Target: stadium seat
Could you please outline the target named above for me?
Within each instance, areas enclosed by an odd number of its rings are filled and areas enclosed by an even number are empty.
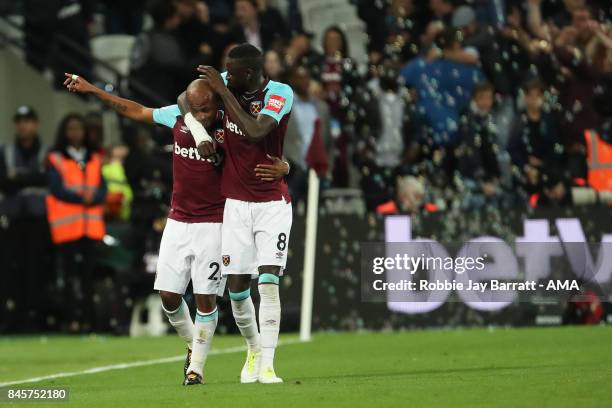
[[[129,332],[131,337],[146,336],[161,336],[167,333],[168,327],[164,318],[161,300],[158,294],[151,294],[146,299],[135,302],[133,309]],[[147,312],[147,322],[141,322],[141,313],[146,310]]]
[[[92,39],[90,44],[93,56],[97,59],[102,61],[108,64],[115,69],[122,75],[127,75],[129,72],[129,58],[131,49],[136,38],[129,35],[102,35]],[[105,81],[114,83],[116,80],[115,76],[111,71],[100,65],[96,65],[95,70],[96,76]]]

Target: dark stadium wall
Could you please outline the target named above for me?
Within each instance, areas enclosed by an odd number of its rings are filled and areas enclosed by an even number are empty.
[[[86,113],[89,105],[81,99],[64,91],[54,90],[51,83],[41,74],[28,65],[10,49],[2,49],[0,53],[0,104],[3,108],[0,117],[0,145],[13,139],[14,128],[13,123],[13,114],[20,105],[31,105],[39,115],[41,128],[40,132],[43,142],[52,143],[55,136],[57,125],[65,114],[69,112]]]

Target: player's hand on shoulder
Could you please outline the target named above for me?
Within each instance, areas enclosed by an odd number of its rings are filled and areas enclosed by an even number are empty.
[[[210,86],[214,92],[219,93],[225,89],[225,84],[220,74],[214,67],[210,66],[198,65],[197,70],[200,74],[200,78],[205,80]]]
[[[67,91],[73,92],[86,93],[91,91],[94,86],[82,77],[78,75],[70,73],[65,73],[66,78],[63,84],[69,90]]]
[[[257,177],[263,181],[273,181],[282,178],[289,173],[289,167],[288,163],[284,161],[277,157],[268,155],[267,156],[272,162],[270,165],[269,163],[263,164],[257,164],[254,170]]]

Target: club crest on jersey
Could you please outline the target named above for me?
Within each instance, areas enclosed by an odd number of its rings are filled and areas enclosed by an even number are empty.
[[[250,112],[252,115],[256,115],[260,113],[262,108],[262,101],[254,101],[250,103]]]
[[[230,262],[230,256],[228,255],[223,255],[222,257],[222,261],[224,266],[229,266]]]
[[[214,137],[217,142],[219,143],[223,143],[224,141],[224,129],[216,129],[214,133]]]

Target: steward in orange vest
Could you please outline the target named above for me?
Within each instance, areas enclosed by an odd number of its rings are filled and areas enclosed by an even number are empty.
[[[587,149],[588,177],[588,183],[594,190],[601,191],[612,191],[612,144],[606,142],[596,132],[589,130],[585,130],[585,140]]]
[[[82,159],[76,160],[77,154],[72,154],[74,148],[68,147],[65,151],[57,150],[52,151],[48,157],[48,164],[51,194],[46,197],[47,211],[53,243],[60,244],[75,241],[85,238],[92,240],[102,240],[105,234],[105,230],[103,204],[107,190],[106,184],[101,174],[102,160],[99,154],[81,151]]]

